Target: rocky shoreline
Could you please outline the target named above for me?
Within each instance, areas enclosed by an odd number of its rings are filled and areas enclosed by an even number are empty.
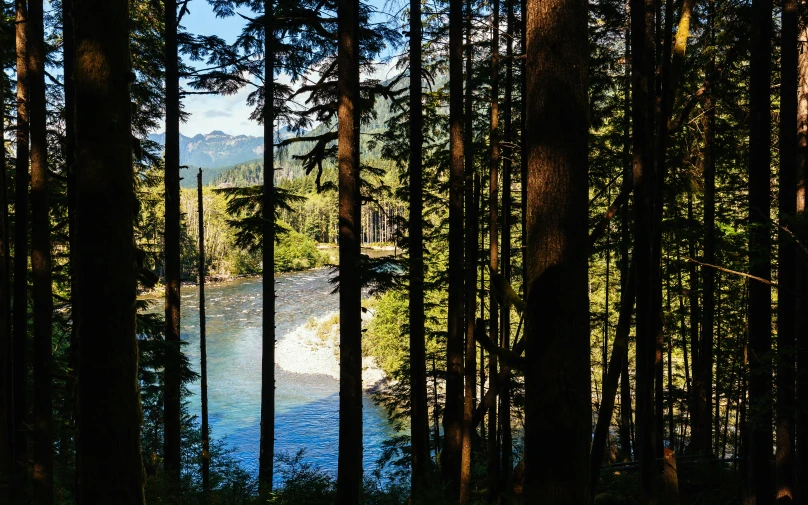
[[[332,313],[318,318],[313,318],[278,340],[275,353],[276,364],[284,371],[303,374],[318,374],[327,375],[339,381],[339,317],[337,313]],[[378,365],[374,357],[364,357],[362,361],[362,370],[363,387],[366,392],[374,392],[385,387],[389,381],[386,374]],[[369,313],[363,314],[363,325],[371,317]]]

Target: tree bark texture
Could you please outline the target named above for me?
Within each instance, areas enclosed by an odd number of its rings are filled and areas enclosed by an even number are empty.
[[[587,70],[588,66],[587,3],[580,0],[527,0],[526,62],[527,76],[525,130],[533,133],[525,137],[525,154],[528,158],[527,189],[527,272],[529,291],[525,316],[525,452],[524,501],[528,503],[581,505],[589,502],[589,459],[591,428],[590,363],[588,301],[588,189],[587,150],[588,130]]]
[[[338,505],[355,505],[359,504],[362,482],[362,399],[361,336],[361,291],[359,266],[361,233],[360,170],[359,136],[360,132],[359,59],[359,0],[338,0],[338,155],[340,312],[340,402],[337,501]]]

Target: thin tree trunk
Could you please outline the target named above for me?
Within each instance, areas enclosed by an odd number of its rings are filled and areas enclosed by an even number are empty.
[[[5,144],[5,130],[6,110],[4,99],[0,104],[0,375],[1,384],[0,389],[0,474],[11,477],[14,469],[13,378],[12,368],[13,362],[13,344],[11,331],[9,261],[8,207],[7,188],[7,154]],[[5,480],[0,486],[0,500],[11,503],[11,483]],[[0,96],[6,96],[7,76],[3,73],[0,77]]]
[[[463,339],[464,305],[463,233],[464,159],[463,118],[463,0],[450,0],[449,11],[449,58],[450,92],[449,118],[450,124],[449,264],[447,360],[446,399],[443,423],[445,442],[441,460],[443,480],[447,485],[447,498],[454,500],[459,494],[459,485],[461,461],[463,404],[464,395],[463,382]]]
[[[513,42],[516,27],[513,0],[506,0],[507,18],[506,56],[504,110],[504,140],[506,147],[503,163],[502,204],[502,238],[501,273],[506,282],[511,283],[511,242],[512,208],[511,186],[514,151],[512,147],[513,143],[512,103],[513,85]],[[499,426],[501,437],[501,447],[500,490],[506,490],[513,467],[513,446],[511,422],[510,377],[506,377],[501,386],[502,392],[500,396],[499,415]],[[501,314],[501,335],[500,346],[509,350],[511,343],[511,310],[509,306],[503,306]]]
[[[753,0],[751,13],[752,37],[750,72],[750,123],[749,208],[749,273],[759,278],[769,280],[771,276],[771,242],[769,225],[770,213],[770,145],[771,113],[770,92],[772,0]],[[749,474],[748,481],[750,493],[747,504],[768,505],[774,503],[774,490],[771,465],[772,455],[772,384],[770,355],[772,348],[771,323],[771,286],[752,280],[749,284],[749,448],[747,453]]]
[[[492,9],[491,70],[490,101],[490,128],[489,135],[490,143],[489,172],[490,176],[489,187],[489,267],[494,274],[499,272],[498,237],[498,223],[499,217],[498,192],[500,152],[499,139],[499,17],[500,4],[498,0],[493,0]],[[488,500],[493,502],[498,493],[499,475],[499,444],[496,402],[489,411],[488,420],[489,429],[487,470],[488,476]],[[493,341],[498,343],[499,329],[499,308],[493,289],[489,289],[489,331]],[[490,355],[489,360],[489,377],[490,387],[500,389],[496,379],[498,375],[498,361],[496,355]]]
[[[465,59],[464,122],[463,139],[465,180],[464,186],[466,222],[465,263],[465,322],[466,328],[465,339],[464,398],[460,476],[459,504],[468,504],[471,499],[470,489],[472,465],[472,439],[475,428],[472,421],[474,408],[473,401],[476,376],[476,344],[475,337],[477,271],[480,227],[478,221],[479,205],[474,196],[477,175],[474,168],[473,143],[473,89],[472,84],[473,66],[472,17],[472,0],[466,0],[465,22],[464,27],[466,34]]]
[[[181,278],[180,243],[181,238],[180,191],[180,135],[179,131],[180,109],[177,29],[178,31],[177,0],[164,0],[165,30],[165,105],[166,109],[165,168],[165,333],[166,353],[164,367],[164,465],[167,479],[169,498],[174,501],[179,501],[181,456],[180,442],[181,384],[180,292]]]
[[[359,0],[338,0],[338,141],[339,219],[340,323],[340,402],[337,501],[340,505],[359,505],[362,482],[362,399],[361,336],[361,286],[359,278],[359,260],[361,235],[360,167],[359,136],[360,132],[359,15]]]
[[[588,301],[588,209],[587,152],[588,130],[587,70],[588,66],[587,3],[581,0],[527,0],[526,68],[543,70],[527,74],[525,131],[532,132],[524,137],[525,153],[528,157],[527,273],[529,288],[526,313],[525,422],[525,460],[523,498],[526,503],[578,505],[589,502],[589,457],[591,426],[590,363]]]
[[[624,101],[623,134],[623,179],[621,192],[629,191],[633,183],[631,147],[632,149],[631,130],[631,39],[629,9],[629,0],[625,1],[626,10],[625,39]],[[621,405],[619,434],[622,457],[624,461],[632,461],[632,415],[631,388],[629,374],[629,349],[626,345],[625,356],[622,362],[620,385],[621,389],[620,396]],[[630,213],[627,203],[621,208],[621,261],[620,265],[621,283],[621,295],[628,288],[629,276]]]
[[[423,116],[422,93],[422,35],[421,0],[410,0],[410,131],[409,188],[410,192],[409,241],[410,269],[409,316],[410,340],[412,469],[411,496],[414,501],[418,498],[420,489],[425,486],[425,480],[430,463],[426,373],[425,340],[424,273],[423,226],[423,134],[422,130]]]
[[[654,438],[654,387],[655,335],[653,331],[652,277],[651,230],[651,181],[653,177],[653,130],[655,53],[654,40],[654,0],[631,0],[632,105],[633,156],[634,204],[634,261],[636,265],[636,290],[637,302],[636,315],[636,392],[637,452],[640,465],[640,478],[643,492],[642,503],[652,503],[654,499],[656,474],[656,450]]]
[[[698,353],[694,353],[693,422],[693,435],[690,449],[693,454],[707,455],[711,454],[711,388],[707,389],[707,383],[712,381],[712,341],[709,349],[705,349],[705,343],[699,340],[699,326],[700,316],[698,291],[699,291],[697,270],[696,263],[688,262],[688,285],[690,349],[699,349]],[[687,252],[690,258],[696,258],[697,250],[694,237],[695,233],[688,233]],[[694,223],[692,191],[688,191],[687,218],[689,223]],[[716,269],[707,269],[714,273]],[[705,159],[705,175],[707,171]],[[705,215],[707,205],[705,201]]]
[[[69,261],[71,317],[77,313],[78,298],[76,294],[75,275],[75,249],[72,245],[75,241],[76,197],[75,153],[76,145],[75,118],[75,101],[74,66],[75,52],[73,18],[73,0],[63,0],[62,4],[64,76],[64,100],[65,146],[64,150],[68,212],[68,219]],[[76,415],[76,375],[79,347],[77,326],[74,318],[71,322],[70,343],[68,361],[69,369],[66,382],[66,391],[72,407],[69,422],[70,426],[75,430]],[[77,488],[77,475],[74,464],[71,479],[71,488],[74,492]]]
[[[525,267],[527,263],[527,201],[528,159],[525,142],[526,134],[527,101],[525,97],[527,92],[527,60],[525,56],[522,60],[521,74],[520,79],[521,83],[520,146],[520,199],[521,223],[522,269],[522,299],[527,301],[529,287],[527,270]],[[527,49],[527,0],[520,0],[521,21],[520,25],[522,53],[526,55]]]
[[[695,408],[693,453],[709,454],[709,414],[713,388],[713,349],[715,290],[715,269],[703,267],[701,271],[703,279],[703,292],[702,296],[703,314],[700,343],[698,351],[694,350],[694,355],[698,352],[698,363],[694,358],[694,390]],[[713,92],[709,91],[705,101],[706,117],[704,124],[704,252],[705,263],[715,264],[715,175],[716,171],[715,154],[715,125],[716,113]],[[711,13],[709,21],[710,44],[713,45],[713,23],[714,17]],[[708,75],[714,74],[714,58],[708,59]],[[710,0],[709,5],[710,12],[714,12],[714,1]]]
[[[604,456],[612,418],[617,387],[623,367],[623,361],[627,359],[628,351],[628,341],[631,325],[631,317],[634,309],[635,297],[634,267],[632,266],[625,281],[625,288],[621,294],[621,306],[618,324],[606,378],[603,384],[603,393],[592,444],[590,463],[590,475],[591,496],[594,497],[597,487]]]
[[[607,226],[605,234],[605,287],[604,314],[601,349],[601,380],[602,388],[605,387],[607,373],[608,355],[609,325],[609,318],[610,312],[609,308],[610,298],[610,284],[611,262],[610,237],[610,226]],[[607,201],[611,201],[611,187],[607,192],[608,197]]]
[[[140,450],[140,426],[141,412],[138,388],[135,304],[136,294],[135,252],[133,231],[134,203],[129,85],[131,72],[128,31],[128,2],[124,0],[91,1],[74,0],[74,15],[76,51],[74,79],[76,92],[76,173],[77,203],[75,240],[78,311],[74,317],[83,346],[78,363],[77,471],[79,476],[78,504],[114,503],[124,505],[142,505],[144,478]]]
[[[33,465],[33,503],[45,505],[53,503],[52,400],[51,357],[51,330],[53,310],[51,268],[46,113],[44,26],[43,0],[28,0],[28,51],[30,95],[29,104],[31,143],[31,249],[34,343],[33,361],[34,383],[34,415],[33,432],[34,436]]]
[[[202,169],[200,168],[197,176],[198,194],[198,211],[199,233],[198,241],[199,245],[198,266],[199,288],[199,313],[200,335],[200,369],[201,383],[200,387],[201,403],[202,471],[203,498],[206,502],[210,491],[210,449],[208,403],[206,326],[205,293],[205,278],[206,274],[205,259],[204,220],[204,208],[202,178]]]
[[[264,149],[263,154],[264,160],[262,207],[262,290],[263,294],[262,309],[262,350],[261,413],[260,452],[259,461],[259,494],[266,497],[273,489],[275,432],[275,319],[274,252],[275,240],[274,134],[275,112],[274,114],[275,34],[271,24],[273,20],[273,7],[272,0],[264,0],[265,25],[264,48],[265,63],[264,72],[264,100],[263,119]]]
[[[791,504],[794,500],[795,473],[796,377],[795,351],[796,347],[796,305],[797,249],[793,237],[782,228],[792,229],[795,222],[797,197],[797,125],[798,15],[798,0],[784,0],[781,16],[782,33],[781,66],[780,129],[779,218],[780,232],[778,236],[778,288],[777,323],[778,345],[777,375],[776,460],[777,504]]]
[[[474,182],[473,165],[467,157],[466,194],[470,196],[465,199],[465,209],[469,225],[466,231],[466,261],[465,265],[466,301],[466,322],[464,408],[461,461],[460,492],[459,504],[466,505],[471,502],[472,440],[474,432],[472,421],[474,406],[474,399],[476,384],[476,344],[475,335],[477,268],[478,234],[478,222],[476,202],[471,196],[474,192]]]
[[[22,503],[25,497],[28,475],[28,445],[27,441],[28,423],[28,363],[27,356],[28,288],[27,279],[28,257],[28,203],[29,165],[29,121],[28,102],[29,92],[27,54],[27,23],[28,17],[26,0],[16,0],[17,112],[14,218],[15,233],[14,242],[14,275],[12,315],[13,323],[13,361],[14,445],[15,473],[12,483],[12,492],[17,503]]]

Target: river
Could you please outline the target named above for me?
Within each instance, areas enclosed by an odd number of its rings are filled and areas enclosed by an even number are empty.
[[[260,427],[261,363],[262,350],[261,333],[262,293],[260,277],[206,285],[209,417],[212,437],[225,440],[239,462],[251,475],[257,476]],[[276,453],[292,453],[305,448],[305,459],[336,477],[338,446],[339,382],[328,375],[291,373],[276,366]],[[276,275],[276,338],[279,343],[292,332],[306,326],[310,319],[337,312],[339,308],[338,294],[330,294],[333,286],[329,284],[329,268]],[[386,413],[366,394],[363,400],[364,464],[366,472],[372,470],[381,453],[381,442],[394,434],[386,419]],[[182,286],[182,337],[188,344],[183,348],[194,370],[199,371],[199,315],[198,287]],[[189,408],[192,414],[200,415],[199,381],[190,386]]]

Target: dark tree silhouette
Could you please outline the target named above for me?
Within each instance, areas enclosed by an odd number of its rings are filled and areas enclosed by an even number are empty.
[[[78,504],[108,503],[142,505],[144,478],[140,450],[140,405],[138,392],[136,323],[135,316],[136,281],[133,227],[134,214],[131,118],[129,88],[131,72],[128,31],[129,10],[127,0],[90,1],[74,0],[76,120],[76,204],[75,263],[78,311],[74,316],[81,348],[78,362],[77,435]]]
[[[44,14],[42,0],[28,0],[28,66],[30,91],[29,102],[31,151],[31,254],[34,336],[33,370],[34,374],[33,471],[33,497],[36,504],[49,505],[53,502],[52,406],[51,351],[52,344],[51,333],[53,311],[48,184],[48,172],[45,75]]]
[[[768,281],[771,275],[770,199],[770,151],[771,107],[770,92],[772,0],[753,0],[751,12],[750,109],[749,220],[749,274]],[[770,462],[772,458],[772,396],[771,355],[772,347],[771,324],[771,286],[765,282],[753,280],[749,284],[749,407],[748,432],[748,451],[745,455],[748,461],[749,500],[757,505],[768,505],[774,503],[774,486]]]
[[[424,274],[423,207],[423,134],[422,129],[423,117],[422,94],[422,25],[420,0],[410,0],[410,47],[409,102],[410,108],[409,195],[410,209],[409,222],[409,315],[410,343],[412,466],[411,493],[412,499],[417,499],[430,464],[425,342]]]
[[[275,216],[274,187],[274,75],[275,71],[274,58],[275,35],[272,28],[273,18],[273,9],[272,0],[264,0],[264,107],[262,120],[264,135],[264,175],[262,200],[263,214],[262,230],[263,234],[262,247],[262,285],[264,295],[262,313],[262,372],[260,449],[259,468],[259,482],[261,495],[271,492],[273,479],[275,430],[275,299],[274,278]]]
[[[359,503],[362,483],[362,398],[361,335],[361,289],[359,268],[361,237],[360,163],[359,138],[360,129],[359,0],[338,0],[338,149],[340,316],[340,401],[337,503],[344,505],[355,505]]]
[[[15,472],[12,484],[15,501],[22,502],[26,490],[28,459],[27,427],[28,423],[28,375],[27,340],[28,286],[27,282],[28,250],[28,197],[29,169],[29,136],[27,38],[27,2],[23,0],[16,0],[16,19],[17,113],[14,212],[15,213],[12,320],[13,324],[13,358],[14,434]]]
[[[180,109],[177,0],[164,0],[165,43],[164,48],[165,72],[165,123],[166,127],[164,160],[165,166],[164,188],[165,192],[165,344],[164,385],[164,467],[172,495],[177,499],[180,485],[181,455],[180,441],[181,389],[180,287],[181,283],[180,244],[181,237],[180,194]]]

